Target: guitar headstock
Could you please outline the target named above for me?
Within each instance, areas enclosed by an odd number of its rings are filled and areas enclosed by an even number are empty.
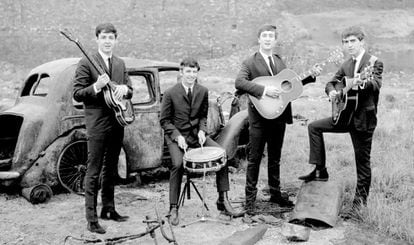
[[[78,43],[78,40],[69,29],[65,28],[58,31],[69,40],[73,42]]]
[[[373,75],[374,67],[370,65],[369,65],[365,67],[364,67],[360,73],[359,75],[361,80],[366,81],[372,81],[373,79]]]
[[[341,48],[337,47],[329,53],[329,57],[327,58],[327,62],[338,64],[342,63],[343,61],[344,55]]]

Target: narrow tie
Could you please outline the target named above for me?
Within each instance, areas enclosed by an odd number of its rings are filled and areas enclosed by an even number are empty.
[[[357,68],[355,67],[356,63],[356,59],[352,58],[351,67],[352,74],[351,72],[353,78],[354,76],[355,78],[355,72]]]
[[[112,67],[111,58],[108,58],[108,63],[109,77],[112,78]]]
[[[191,88],[188,88],[188,92],[187,93],[188,99],[190,103],[191,106],[192,99],[192,95]]]
[[[268,56],[270,68],[271,68],[273,75],[276,75],[276,69],[272,60],[271,56]]]

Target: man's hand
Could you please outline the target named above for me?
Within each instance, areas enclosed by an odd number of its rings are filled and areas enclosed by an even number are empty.
[[[185,149],[184,150],[188,148],[188,146],[186,142],[184,137],[181,135],[179,135],[176,140],[178,144],[178,145],[181,149]]]
[[[332,101],[335,99],[338,93],[336,90],[333,90],[329,92],[329,99]]]
[[[96,89],[100,90],[104,87],[110,82],[110,80],[109,76],[105,73],[105,74],[99,76],[95,84],[96,88]]]
[[[362,81],[359,74],[357,74],[357,76],[352,79],[352,83],[354,87],[355,86],[362,85],[363,83],[363,79]]]
[[[322,67],[318,64],[315,64],[311,70],[312,74],[311,73],[312,77],[316,77],[320,75],[322,71]]]
[[[199,143],[201,146],[204,145],[204,144],[206,140],[205,132],[201,130],[199,130],[198,135]]]
[[[116,85],[115,88],[114,95],[116,99],[117,100],[121,100],[128,92],[128,87],[125,85]]]
[[[275,98],[279,97],[279,96],[281,92],[279,89],[273,86],[267,86],[265,89],[265,91],[266,95],[270,97]]]

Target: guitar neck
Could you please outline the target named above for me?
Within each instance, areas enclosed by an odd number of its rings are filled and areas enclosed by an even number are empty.
[[[313,74],[312,69],[310,69],[306,71],[297,76],[296,79],[297,79],[302,82],[303,85],[305,85],[311,82],[308,81],[304,81],[304,79]],[[323,63],[317,64],[321,67],[323,67],[329,62],[325,61]]]
[[[93,59],[83,47],[81,43],[79,41],[75,41],[76,44],[84,55],[96,70],[99,74],[100,75],[105,74],[105,72],[102,68],[96,61],[97,60]]]

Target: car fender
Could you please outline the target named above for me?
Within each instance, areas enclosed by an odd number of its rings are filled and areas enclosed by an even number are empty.
[[[222,130],[216,138],[216,142],[222,146],[226,151],[228,159],[232,159],[235,157],[239,143],[240,136],[242,132],[248,125],[248,114],[247,109],[239,112],[232,117],[230,119]]]

